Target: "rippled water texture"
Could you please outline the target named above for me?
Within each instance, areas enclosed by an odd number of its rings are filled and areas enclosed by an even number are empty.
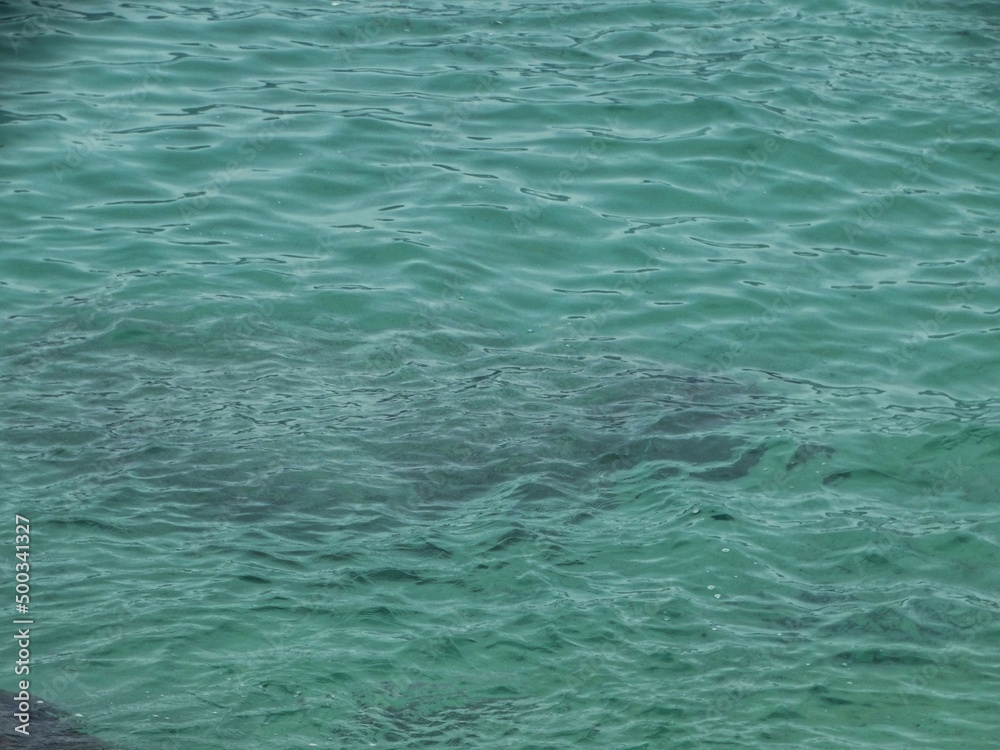
[[[998,242],[1000,7],[994,2],[560,2],[175,4],[17,2],[0,3],[2,433],[0,501],[12,546],[14,513],[31,518],[32,692],[81,717],[79,728],[115,748],[854,748],[993,748],[1000,666],[997,487],[1000,482],[1000,246]],[[1,688],[15,688],[10,645]]]

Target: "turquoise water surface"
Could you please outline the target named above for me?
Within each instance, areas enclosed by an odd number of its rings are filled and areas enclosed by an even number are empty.
[[[699,2],[487,2],[53,3],[0,2],[1,307],[0,498],[7,530],[6,589],[13,612],[15,513],[31,519],[31,691],[80,716],[81,727],[118,749],[217,748],[995,748],[1000,675],[1000,377],[1000,6],[992,2]],[[16,688],[13,623],[7,627],[3,689]]]

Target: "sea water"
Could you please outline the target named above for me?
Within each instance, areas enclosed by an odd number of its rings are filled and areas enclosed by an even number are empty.
[[[30,520],[30,690],[77,715],[86,731],[119,748],[932,748],[992,748],[1000,683],[1000,525],[996,508],[1000,469],[1000,245],[998,241],[1000,10],[994,2],[506,2],[6,3],[2,5],[0,283],[5,589],[15,619],[15,513]],[[2,688],[16,689],[14,638],[8,636]]]

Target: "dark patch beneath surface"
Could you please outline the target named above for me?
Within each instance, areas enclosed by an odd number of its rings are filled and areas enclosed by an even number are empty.
[[[798,448],[786,466],[786,470],[790,471],[797,466],[804,464],[817,455],[827,458],[831,458],[835,452],[832,447],[818,444],[804,444]]]
[[[746,476],[752,468],[759,463],[766,450],[766,446],[758,446],[747,451],[738,459],[734,462],[724,466],[712,468],[705,471],[692,473],[692,477],[714,481],[729,481]]]
[[[844,471],[831,474],[824,478],[822,482],[825,485],[835,484],[843,480],[849,479],[852,475],[852,471]]]
[[[29,735],[24,735],[14,729],[22,723],[14,717],[19,711],[19,701],[14,693],[0,690],[0,711],[3,717],[2,731],[0,731],[0,750],[111,750],[109,746],[92,736],[86,734],[81,731],[72,717],[41,700],[31,698],[30,721],[28,727]]]

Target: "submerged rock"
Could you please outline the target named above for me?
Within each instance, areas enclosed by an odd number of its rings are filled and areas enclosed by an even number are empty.
[[[3,724],[0,733],[0,750],[111,750],[109,746],[98,739],[81,731],[73,717],[53,707],[44,701],[31,697],[30,702],[29,720],[26,727],[27,734],[17,731],[17,727],[24,727],[24,722],[16,717],[21,713],[21,703],[15,693],[0,690],[0,711],[3,717]]]
[[[425,500],[465,498],[492,491],[502,484],[521,481],[532,494],[560,493],[576,497],[588,481],[606,481],[619,472],[649,464],[658,477],[686,476],[701,482],[729,482],[747,477],[766,455],[773,442],[765,437],[786,405],[782,399],[748,383],[717,375],[624,366],[609,371],[596,366],[578,369],[571,378],[554,369],[494,370],[493,376],[476,378],[438,391],[410,407],[407,402],[418,400],[398,394],[392,400],[394,412],[380,420],[375,412],[366,436],[373,460],[384,465],[386,473],[414,486]],[[814,459],[829,459],[834,451],[825,445],[800,445],[785,467],[790,472]]]

